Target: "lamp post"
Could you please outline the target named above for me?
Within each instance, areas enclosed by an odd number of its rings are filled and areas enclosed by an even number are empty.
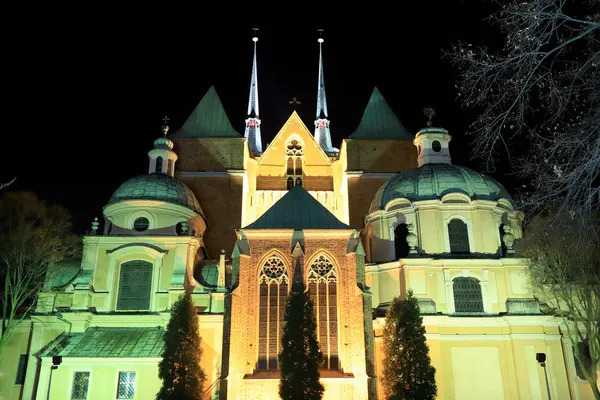
[[[52,359],[52,365],[50,369],[49,382],[48,384],[47,399],[48,400],[50,399],[50,393],[53,370],[57,369],[60,364],[61,364],[62,360],[62,356],[53,356]]]
[[[536,353],[536,360],[544,370],[546,386],[547,390],[548,399],[551,400],[551,396],[548,378],[546,367],[546,354],[544,353]]]

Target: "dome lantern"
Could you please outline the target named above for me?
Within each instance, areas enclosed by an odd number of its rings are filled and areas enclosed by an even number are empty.
[[[426,107],[423,112],[429,119],[427,127],[419,131],[416,135],[413,144],[417,147],[418,155],[418,167],[428,164],[451,164],[451,159],[449,147],[451,137],[445,129],[432,126],[432,118],[435,114],[435,110],[430,107]]]
[[[148,152],[149,160],[149,174],[156,173],[162,173],[174,177],[174,168],[177,158],[177,154],[173,151],[174,143],[167,136],[169,129],[167,122],[169,119],[166,115],[163,119],[163,136],[154,141],[154,148]]]

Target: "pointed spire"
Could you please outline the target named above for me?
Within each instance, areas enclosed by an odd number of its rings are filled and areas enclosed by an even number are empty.
[[[315,139],[326,153],[331,156],[337,156],[339,152],[339,149],[333,147],[330,133],[325,88],[322,51],[322,44],[324,40],[322,36],[323,29],[318,29],[319,35],[318,41],[319,45],[319,69],[318,82],[317,105],[315,125]]]
[[[262,149],[260,125],[259,112],[258,89],[257,66],[257,60],[256,49],[258,38],[256,35],[258,29],[254,27],[254,35],[252,39],[254,43],[254,52],[251,77],[250,89],[247,114],[248,117],[245,122],[246,124],[244,136],[248,141],[251,150],[254,155],[262,155]]]

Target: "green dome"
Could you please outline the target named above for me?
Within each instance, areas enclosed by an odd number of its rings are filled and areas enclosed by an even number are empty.
[[[372,203],[370,212],[382,209],[392,200],[398,198],[405,198],[411,201],[438,199],[449,193],[462,193],[469,196],[473,200],[490,200],[495,201],[502,198],[512,202],[512,198],[506,189],[499,183],[493,179],[468,168],[449,164],[426,164],[421,167],[401,172],[395,175],[378,190]]]
[[[153,173],[151,174],[137,176],[128,180],[124,183],[114,192],[109,201],[109,204],[127,200],[157,200],[180,205],[193,210],[203,215],[200,204],[191,189],[183,182],[163,173]]]

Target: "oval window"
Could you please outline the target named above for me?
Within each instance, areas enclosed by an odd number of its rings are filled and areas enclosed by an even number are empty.
[[[435,152],[440,152],[441,150],[441,143],[438,141],[436,140],[432,142],[432,150]]]
[[[147,218],[143,217],[139,217],[135,219],[134,224],[134,229],[139,232],[147,230],[149,227],[149,221]]]

